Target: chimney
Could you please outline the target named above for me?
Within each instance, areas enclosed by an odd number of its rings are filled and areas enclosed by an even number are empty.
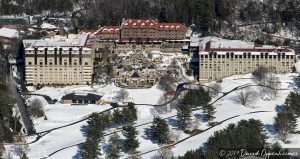
[[[211,46],[211,41],[209,41],[206,43],[205,50],[210,50]]]
[[[67,34],[65,30],[64,31],[64,26],[62,22],[59,24],[59,30],[60,36],[66,36]]]
[[[126,20],[124,17],[122,20],[122,22],[123,24]]]

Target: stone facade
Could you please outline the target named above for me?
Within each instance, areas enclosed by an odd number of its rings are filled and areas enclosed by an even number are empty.
[[[125,72],[121,71],[116,71],[114,74],[115,79],[115,83],[117,86],[129,88],[149,88],[154,85],[155,85],[158,80],[159,80],[161,76],[165,75],[168,72],[165,70],[148,70],[138,71],[134,70],[134,71]]]
[[[93,67],[93,58],[92,49],[86,46],[86,42],[89,36],[85,35],[70,35],[67,37],[56,36],[48,39],[47,38],[40,40],[25,40],[23,41],[25,49],[25,80],[28,85],[51,85],[56,84],[60,85],[81,84],[86,84],[92,82]]]
[[[127,20],[123,19],[121,26],[106,26],[102,27],[98,30],[86,30],[81,33],[86,33],[95,37],[94,45],[96,45],[95,49],[100,48],[108,47],[112,47],[114,53],[119,53],[131,51],[146,52],[157,51],[175,53],[181,52],[182,46],[190,44],[189,35],[189,31],[186,27],[181,24],[177,23],[158,23],[157,21],[150,19],[146,20],[136,19],[129,19]]]
[[[260,66],[268,67],[269,69],[278,73],[287,73],[291,72],[294,66],[295,60],[295,54],[293,50],[285,48],[265,48],[261,47],[245,48],[210,48],[210,42],[208,42],[204,50],[200,51],[199,60],[200,81],[204,82],[208,82],[214,80],[221,80],[222,78],[238,74],[244,74],[251,73]]]
[[[115,83],[117,86],[131,88],[148,88],[156,84],[156,83],[161,77],[167,73],[167,69],[157,66],[163,62],[161,56],[154,57],[149,56],[149,54],[143,53],[128,52],[124,54],[120,54],[116,60],[116,62],[118,65],[114,70],[113,75],[115,79]]]

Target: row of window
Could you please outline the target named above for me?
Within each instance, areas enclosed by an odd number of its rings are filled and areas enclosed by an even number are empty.
[[[39,62],[39,65],[48,65],[43,63],[45,62]],[[87,62],[85,62],[84,65],[87,66],[90,64]],[[32,62],[28,62],[28,65],[33,65]],[[49,62],[49,65],[53,65],[54,63],[53,62]],[[68,62],[64,62],[63,65],[68,65]],[[76,66],[76,65],[79,63],[75,62],[72,64]],[[71,64],[69,63],[69,65],[73,65]]]
[[[235,59],[240,58],[254,58],[269,59],[267,58],[272,59],[272,58],[276,59],[277,57],[279,58],[281,57],[283,59],[290,59],[290,58],[292,59],[296,56],[292,55],[245,55],[247,54],[241,55],[228,55],[230,54],[224,55],[215,55],[209,54],[211,55],[200,55],[200,58],[237,58]]]

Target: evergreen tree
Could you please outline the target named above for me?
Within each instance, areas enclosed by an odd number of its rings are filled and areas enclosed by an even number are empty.
[[[102,114],[102,118],[104,125],[104,127],[106,127],[110,125],[112,121],[112,115],[110,111],[109,111],[107,112],[106,112]]]
[[[211,97],[209,92],[204,89],[201,86],[199,90],[188,90],[186,94],[184,96],[181,102],[181,104],[185,105],[189,105],[192,109],[193,108],[206,105],[211,101]]]
[[[186,128],[190,125],[191,119],[191,107],[188,105],[186,105],[180,104],[177,110],[177,125],[179,129],[186,130]]]
[[[128,103],[128,107],[124,107],[121,112],[119,109],[115,109],[113,113],[112,121],[116,124],[130,124],[137,120],[137,111],[134,105],[134,103]]]
[[[99,146],[103,138],[103,131],[105,128],[106,124],[105,124],[103,119],[104,119],[103,115],[100,115],[96,113],[92,113],[94,114],[91,114],[89,119],[87,122],[89,126],[87,130],[87,136],[86,140],[83,144],[82,148],[81,149],[81,154],[83,158],[85,158],[92,159],[97,158],[98,155],[101,155],[101,150]]]
[[[4,53],[4,48],[2,43],[0,41],[0,55],[3,55]]]
[[[283,149],[277,141],[276,143],[271,145],[270,152],[279,154],[279,153],[283,154],[283,153],[287,154],[288,152],[288,150],[287,149]],[[273,155],[275,156],[270,156],[271,159],[290,159],[290,156],[288,155]]]
[[[213,105],[209,104],[205,105],[203,107],[203,113],[205,114],[206,118],[207,119],[209,123],[216,117],[214,117],[215,111],[215,107]]]
[[[123,126],[123,130],[122,133],[125,138],[126,138],[124,142],[124,148],[125,152],[133,153],[139,146],[139,141],[137,139],[138,132],[135,127],[131,126],[133,125],[129,125],[124,127]]]
[[[109,159],[116,159],[120,158],[120,150],[122,146],[121,145],[120,141],[120,137],[115,131],[114,134],[111,136],[110,137],[108,142],[109,146],[108,144],[107,155],[105,156]]]
[[[159,18],[159,22],[163,23],[167,23],[168,22],[168,18],[167,11],[166,7],[162,7],[161,9]]]
[[[24,153],[21,158],[22,159],[29,159],[25,153]]]
[[[81,154],[82,158],[87,159],[96,159],[99,154],[100,156],[100,152],[99,147],[97,143],[98,142],[93,141],[93,140],[88,138],[83,144],[81,148]]]
[[[123,108],[122,112],[124,121],[124,123],[132,123],[137,120],[137,111],[134,105],[134,103],[128,103],[128,107]]]
[[[287,97],[285,101],[286,106],[291,109],[293,109],[293,110],[299,117],[300,113],[300,94],[297,92],[290,92],[290,93]]]
[[[118,109],[114,109],[113,114],[113,115],[112,119],[113,123],[118,124],[123,124],[123,116],[122,111],[121,111]]]
[[[161,117],[154,117],[153,121],[153,125],[151,127],[151,133],[149,133],[150,137],[155,141],[160,144],[165,144],[169,142],[169,130],[168,125],[165,120],[160,118]]]
[[[200,148],[199,149],[188,151],[183,155],[185,156],[179,156],[178,159],[205,159],[204,156],[204,154]]]
[[[136,121],[138,117],[137,116],[137,109],[135,107],[134,103],[130,102],[128,104],[128,109],[129,109],[131,114],[130,114],[133,120]]]
[[[261,121],[252,119],[248,120],[242,120],[236,124],[229,124],[225,129],[218,131],[214,132],[214,134],[210,137],[209,137],[208,141],[204,144],[206,149],[205,158],[219,158],[219,150],[222,149],[227,148],[246,149],[251,149],[251,151],[258,149],[260,149],[268,146],[268,143],[266,141],[267,137],[264,128],[264,126]],[[230,156],[234,159],[235,156]]]
[[[220,18],[221,19],[226,20],[227,17],[234,12],[234,8],[233,8],[235,4],[231,2],[233,1],[231,0],[215,0],[215,8],[216,16]]]
[[[295,131],[297,125],[296,123],[296,119],[292,111],[285,110],[282,112],[277,113],[277,115],[274,119],[274,127],[277,134],[277,137],[284,142],[287,142],[287,137],[289,133]]]

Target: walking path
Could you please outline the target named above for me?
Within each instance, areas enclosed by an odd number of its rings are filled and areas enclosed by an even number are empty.
[[[140,156],[149,153],[156,151],[163,148],[174,146],[185,141],[186,140],[197,135],[199,135],[202,133],[227,121],[238,117],[250,114],[261,113],[265,113],[272,112],[274,111],[253,111],[255,112],[251,112],[244,114],[238,115],[230,117],[219,122],[215,125],[208,128],[201,132],[193,134],[177,142],[167,146],[156,149],[151,150],[137,154],[136,156]],[[177,86],[177,88],[176,92],[173,98],[169,101],[165,103],[160,105],[144,104],[134,104],[138,106],[140,105],[158,107],[167,105],[168,104],[177,99],[180,94],[184,91],[189,89],[184,87],[185,85],[189,85],[192,83],[182,83]],[[263,87],[267,87],[269,86],[259,85],[250,85],[248,84],[244,85],[238,86],[227,92],[218,92],[224,94],[209,104],[213,104],[215,103],[229,94],[237,90],[243,89],[248,87],[259,86]],[[45,157],[41,159],[45,159],[61,151],[72,147],[81,145],[84,141],[78,143],[61,148],[50,154],[46,157]],[[119,127],[112,132],[104,134],[104,136],[108,136],[114,133],[115,132],[121,132],[123,127]],[[151,122],[141,124],[133,126],[135,127],[139,127],[151,124],[153,123]],[[168,119],[176,117],[178,115],[173,115],[162,119]],[[202,109],[200,108],[195,108],[191,111],[196,111]],[[289,89],[276,89],[279,90],[291,90]],[[114,102],[115,107],[119,107],[121,106],[115,104]],[[52,130],[55,130],[60,128],[56,128]],[[74,124],[68,124],[69,126]],[[114,109],[115,108],[111,108],[110,110]],[[197,84],[195,84],[199,86],[201,85]],[[211,87],[205,86],[209,88]],[[65,127],[67,126],[62,126]],[[46,131],[47,132],[50,130]]]

